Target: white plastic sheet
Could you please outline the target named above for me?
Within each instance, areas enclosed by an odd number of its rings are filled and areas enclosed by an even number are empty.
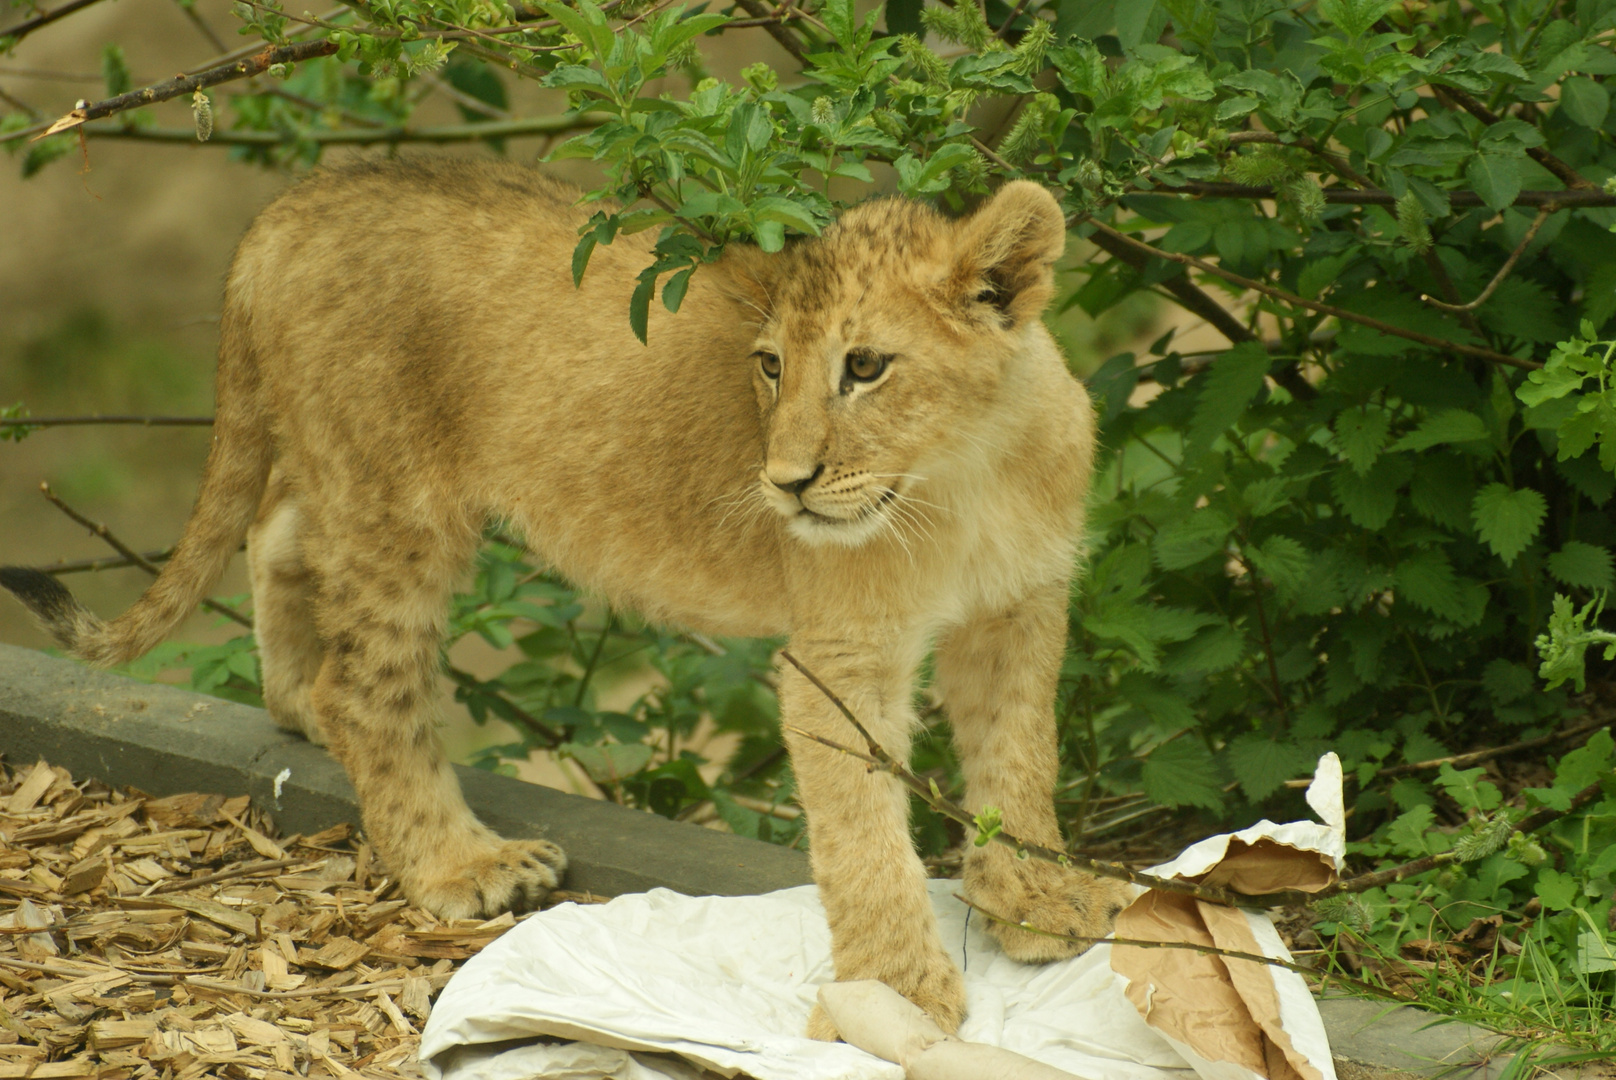
[[[420,1058],[433,1080],[694,1080],[700,1069],[767,1080],[904,1080],[904,1068],[844,1043],[816,1042],[802,1035],[819,986],[833,979],[827,925],[814,887],[807,886],[754,897],[689,897],[661,889],[592,906],[562,905],[523,921],[468,962],[444,989],[423,1032]],[[1072,960],[1038,967],[1009,960],[957,896],[959,881],[928,883],[944,943],[965,973],[967,1012],[960,1039],[1003,1048],[1089,1080],[1252,1080],[1252,1070],[1205,1058],[1148,1026],[1127,994],[1128,981],[1110,968],[1111,945],[1101,945]],[[1308,799],[1326,824],[1264,822],[1238,834],[1201,841],[1163,869],[1188,876],[1210,869],[1228,852],[1263,840],[1314,853],[1333,872],[1343,849],[1339,764],[1328,755]],[[1301,1055],[1301,1076],[1336,1080],[1322,1021],[1300,976],[1269,967],[1278,1020],[1271,1032]],[[1265,954],[1289,958],[1266,915],[1245,912],[1250,935]],[[1154,949],[1162,957],[1194,955]]]

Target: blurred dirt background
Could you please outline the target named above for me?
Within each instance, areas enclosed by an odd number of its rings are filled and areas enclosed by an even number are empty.
[[[88,172],[78,154],[57,161],[32,178],[21,178],[17,158],[0,159],[0,407],[24,401],[34,416],[103,413],[209,415],[219,293],[233,247],[256,212],[296,178],[293,174],[234,162],[220,145],[178,147],[102,139],[89,142]],[[170,546],[189,512],[209,439],[208,428],[70,427],[39,430],[19,443],[0,441],[0,563],[32,565],[111,554],[104,544],[48,505],[37,492],[42,479],[73,505],[141,551]],[[34,34],[0,62],[0,89],[8,108],[28,107],[48,118],[103,95],[99,54],[108,41],[122,44],[137,87],[197,66],[220,52],[173,0],[117,0],[96,5]],[[1098,326],[1077,308],[1053,320],[1081,370],[1160,334],[1167,324],[1152,296]],[[740,68],[762,58],[789,72],[789,60],[761,30],[702,40],[711,74],[734,80]],[[63,578],[89,606],[109,617],[133,602],[148,579],[139,569],[121,569]],[[445,694],[447,737],[456,758],[514,736],[496,724],[478,729]],[[14,602],[0,598],[0,642],[39,648],[49,645]],[[227,0],[196,0],[195,13],[228,48],[241,44]],[[513,113],[558,112],[559,97],[507,75]],[[506,661],[478,639],[456,646],[455,663],[481,675],[496,675]],[[175,640],[210,642],[233,636],[239,628],[200,613],[176,631]],[[239,557],[214,593],[226,597],[247,593],[246,573]],[[450,103],[429,101],[417,115],[420,123],[459,122]],[[177,100],[155,107],[163,125],[190,126],[188,105]],[[531,161],[547,148],[531,137],[507,143],[510,157]],[[594,180],[589,163],[567,162],[553,170],[583,184]],[[326,164],[389,153],[388,149],[328,152]],[[522,771],[538,781],[572,787],[551,766]],[[0,4],[0,28],[24,17],[22,3]],[[485,147],[401,151],[490,155]],[[676,76],[666,89],[683,93],[687,80]]]

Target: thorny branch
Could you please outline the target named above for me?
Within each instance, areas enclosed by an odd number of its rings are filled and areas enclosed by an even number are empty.
[[[1295,306],[1366,326],[1386,334],[1412,340],[1436,349],[1477,357],[1493,363],[1529,370],[1539,370],[1543,365],[1535,361],[1522,359],[1488,349],[1443,339],[1400,327],[1332,305],[1306,299],[1288,291],[1232,272],[1193,256],[1164,250],[1138,240],[1107,225],[1086,214],[1081,214],[1071,224],[1090,224],[1101,234],[1144,253],[1195,268],[1251,290]]]

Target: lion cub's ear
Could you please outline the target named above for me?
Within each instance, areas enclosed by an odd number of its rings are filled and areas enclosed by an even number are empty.
[[[998,310],[1007,329],[1039,316],[1053,294],[1053,265],[1063,253],[1066,239],[1065,220],[1057,201],[1046,189],[1031,181],[1020,180],[1005,185],[972,216],[956,224],[954,267],[948,282],[951,301],[962,304],[985,303]]]
[[[764,321],[774,314],[775,283],[783,267],[778,253],[771,255],[752,245],[740,243],[733,243],[726,246],[722,256],[712,267],[716,287],[727,297],[748,307]]]

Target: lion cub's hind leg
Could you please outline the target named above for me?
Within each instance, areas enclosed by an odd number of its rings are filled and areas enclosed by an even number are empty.
[[[248,561],[254,609],[254,632],[258,645],[266,708],[281,727],[301,734],[318,745],[327,742],[311,701],[311,693],[325,654],[315,626],[313,573],[303,559],[298,504],[287,490],[283,476],[273,474],[257,520],[248,532]]]
[[[1002,811],[1005,830],[1025,841],[1060,849],[1063,845],[1053,806],[1058,764],[1054,701],[1066,635],[1066,585],[1059,583],[1001,612],[977,618],[951,632],[939,644],[936,655],[937,684],[950,720],[965,779],[967,807],[974,812],[991,805]],[[1126,886],[1033,858],[1018,859],[1010,848],[997,842],[970,850],[965,863],[966,893],[987,911],[1013,923],[1027,923],[1043,931],[1091,938],[1105,935],[1128,898]],[[1025,962],[1042,962],[1074,956],[1089,944],[1038,934],[996,921],[988,926],[1008,955]]]
[[[477,530],[438,521],[423,523],[406,520],[379,500],[363,500],[350,490],[339,500],[322,500],[323,528],[311,530],[304,547],[320,581],[317,615],[326,655],[311,696],[332,748],[357,790],[367,835],[410,900],[444,918],[484,917],[534,908],[558,883],[567,863],[559,847],[545,841],[505,841],[479,822],[467,806],[437,734],[434,705],[439,679],[439,648],[453,584],[476,551]]]

